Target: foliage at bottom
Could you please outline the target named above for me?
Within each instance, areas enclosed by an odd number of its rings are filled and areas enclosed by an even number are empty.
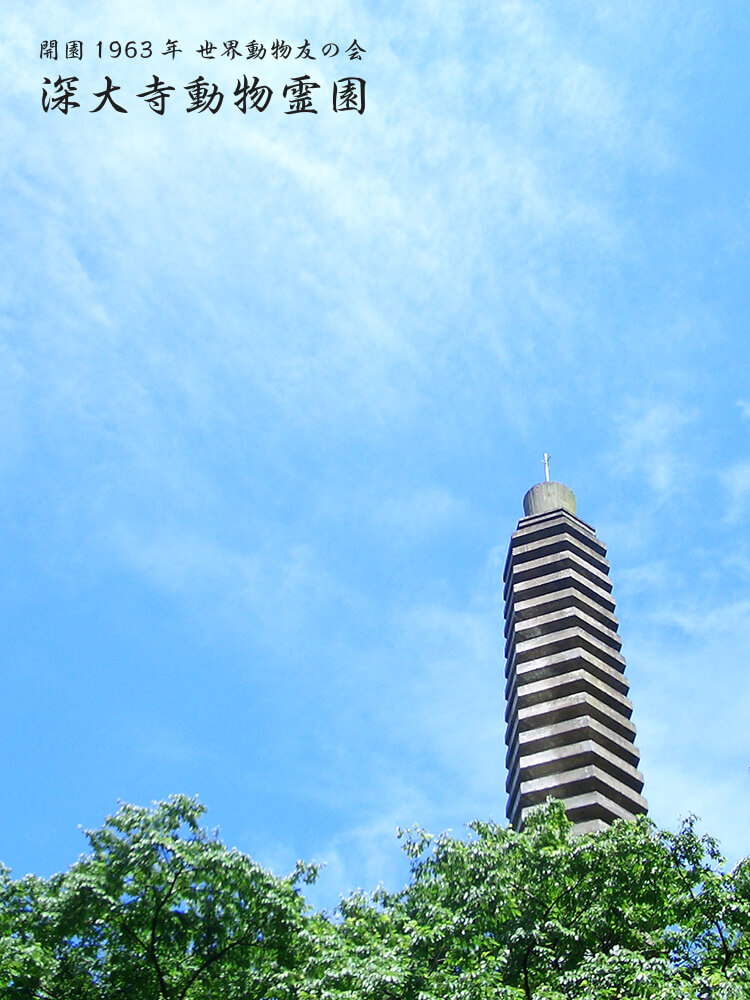
[[[573,837],[561,803],[550,801],[533,813],[522,833],[490,823],[471,823],[468,838],[434,837],[416,828],[402,835],[411,863],[410,883],[399,892],[352,893],[332,916],[313,912],[304,901],[302,885],[315,879],[316,868],[300,863],[290,877],[278,878],[201,826],[204,806],[182,795],[146,808],[126,804],[97,831],[86,831],[90,851],[64,872],[46,880],[31,876],[15,881],[0,867],[0,996],[12,1000],[452,1000],[739,1000],[750,996],[750,858],[728,873],[714,841],[686,822],[677,834],[659,830],[645,818],[616,824],[601,833]]]

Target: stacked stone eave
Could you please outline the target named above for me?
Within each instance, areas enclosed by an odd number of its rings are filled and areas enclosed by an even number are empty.
[[[577,832],[599,829],[618,819],[645,813],[648,805],[640,793],[643,786],[626,677],[605,547],[592,528],[567,509],[554,509],[525,516],[512,536],[504,573],[506,657],[506,719],[508,818],[519,829],[528,810],[551,795],[562,800]],[[559,484],[540,484],[568,491]]]

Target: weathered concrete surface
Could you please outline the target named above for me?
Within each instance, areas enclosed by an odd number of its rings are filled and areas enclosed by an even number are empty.
[[[576,501],[573,492],[564,484],[556,482],[544,482],[538,484],[530,489],[525,496],[523,502],[524,514],[528,516],[564,509],[575,515],[576,511]]]

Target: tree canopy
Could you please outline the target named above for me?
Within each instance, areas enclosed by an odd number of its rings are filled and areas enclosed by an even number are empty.
[[[691,819],[676,833],[658,830],[649,820],[620,821],[601,833],[573,837],[561,803],[551,801],[531,815],[522,833],[492,823],[472,822],[468,838],[434,837],[416,828],[402,834],[411,863],[410,883],[399,892],[354,893],[343,899],[335,915],[313,912],[303,898],[302,885],[315,879],[316,867],[299,863],[291,876],[276,877],[202,827],[203,805],[182,795],[146,808],[126,804],[97,831],[86,831],[90,851],[65,871],[47,880],[31,876],[14,881],[7,869],[0,869],[0,996],[15,1000],[292,1000],[490,1000],[590,1000],[632,998],[706,1000],[750,997],[750,859],[727,872],[714,840],[698,834]]]

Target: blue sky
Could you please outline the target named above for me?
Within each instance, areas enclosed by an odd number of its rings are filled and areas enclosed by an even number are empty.
[[[541,452],[550,451],[552,474],[576,491],[579,511],[608,546],[651,816],[665,826],[694,811],[734,860],[748,853],[750,670],[750,395],[748,351],[750,216],[750,13],[744,4],[498,2],[488,4],[327,2],[179,4],[62,2],[16,4],[0,45],[6,80],[2,117],[0,484],[2,649],[0,857],[18,875],[61,870],[85,848],[78,826],[97,827],[121,800],[144,804],[177,791],[199,795],[226,841],[283,873],[300,857],[328,864],[310,898],[329,907],[348,889],[404,880],[396,826],[460,830],[473,817],[505,819],[501,568],[525,491],[542,476]],[[283,88],[302,62],[201,60],[198,45],[233,39],[311,43],[318,115],[284,115]],[[179,40],[181,57],[97,59],[97,40]],[[41,111],[42,77],[63,71],[79,76],[80,108],[67,115]],[[231,103],[238,72],[255,73],[275,91],[267,111],[242,115]],[[367,81],[365,114],[331,112],[330,85],[353,70]],[[184,86],[201,73],[227,93],[219,114],[186,114]],[[161,118],[136,97],[155,73],[177,88]],[[81,62],[40,62],[41,40],[84,40]],[[129,113],[88,114],[109,72]],[[363,61],[322,59],[321,46],[358,39]]]

